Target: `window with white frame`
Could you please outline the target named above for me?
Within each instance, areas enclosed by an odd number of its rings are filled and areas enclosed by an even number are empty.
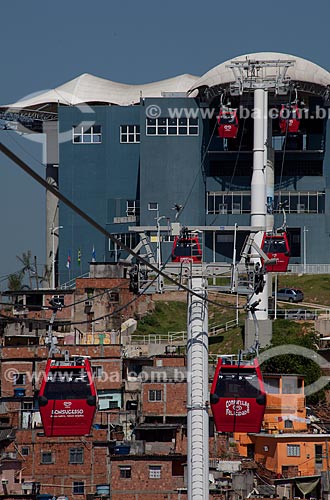
[[[139,241],[139,235],[136,233],[131,233],[133,232],[129,233],[121,233],[113,234],[113,236],[117,239],[118,239],[127,246],[131,248],[135,247]],[[109,239],[109,247],[108,247],[110,252],[117,252],[121,251],[120,247],[116,243]]]
[[[126,203],[126,215],[129,216],[138,216],[140,213],[140,204],[139,200],[127,200]]]
[[[30,453],[30,447],[28,446],[22,446],[21,449],[21,454],[24,456],[28,456]]]
[[[52,452],[50,451],[41,451],[41,463],[44,464],[50,464],[54,463],[53,456]]]
[[[85,491],[85,485],[83,481],[74,481],[72,484],[72,492],[73,494],[84,495]]]
[[[284,205],[286,213],[294,213],[298,214],[309,213],[324,213],[325,209],[325,192],[308,192],[276,192],[273,201],[274,212],[279,213],[283,209],[279,208]],[[250,213],[251,209],[251,191],[235,192],[220,192],[207,192],[207,205],[206,209],[208,214],[239,214]]]
[[[120,478],[125,479],[130,479],[131,477],[131,466],[121,466],[120,464],[119,469],[119,474]]]
[[[162,391],[157,389],[158,390],[149,390],[148,394],[149,400],[150,402],[157,401],[162,401]]]
[[[69,453],[69,463],[72,464],[83,464],[84,462],[84,452],[83,448],[70,448]]]
[[[300,445],[289,445],[288,443],[287,448],[287,456],[290,457],[300,457]]]
[[[148,210],[151,211],[157,211],[159,209],[158,202],[149,202],[148,205]]]
[[[52,298],[54,302],[62,305],[63,306],[65,305],[64,301],[65,303],[64,295],[53,295]]]
[[[149,468],[149,478],[152,479],[160,479],[161,477],[161,466],[150,465]]]
[[[100,125],[96,125],[88,126],[81,125],[77,126],[73,126],[72,133],[73,131],[73,137],[72,139],[73,143],[86,144],[96,144],[102,142],[102,129]]]
[[[138,125],[121,125],[120,128],[120,142],[123,143],[140,143],[140,126]]]
[[[199,129],[198,118],[179,118],[159,117],[157,118],[147,118],[146,123],[146,134],[149,135],[176,136],[199,136]]]

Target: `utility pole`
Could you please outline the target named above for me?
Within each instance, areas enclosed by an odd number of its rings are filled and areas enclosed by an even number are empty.
[[[161,251],[160,232],[160,222],[161,220],[167,218],[164,216],[159,216],[159,212],[157,210],[156,224],[157,222],[157,239],[156,256],[157,266],[160,271],[161,267]],[[162,276],[158,273],[157,280],[157,293],[162,293],[164,281]]]
[[[52,289],[56,289],[56,258],[58,245],[57,245],[55,250],[55,236],[59,237],[59,235],[56,231],[63,228],[63,226],[58,226],[56,227],[55,228],[53,224],[51,228],[52,242]]]
[[[203,265],[191,264],[190,288],[200,296],[188,295],[188,314],[187,319],[188,327],[187,350],[187,426],[188,448],[187,452],[188,472],[188,500],[204,500],[209,498],[209,449],[208,380],[208,312],[207,303],[206,280],[203,276]]]
[[[308,230],[305,225],[303,228],[303,274],[306,274],[307,268],[307,248],[306,250],[307,244],[307,234]]]

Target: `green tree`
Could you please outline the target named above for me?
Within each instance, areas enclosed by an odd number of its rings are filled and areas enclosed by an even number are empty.
[[[32,278],[36,276],[36,271],[32,258],[31,250],[27,250],[27,251],[22,253],[22,256],[16,256],[23,266],[20,271],[21,272],[24,278],[26,274],[28,274],[29,284],[29,286],[32,290]]]
[[[18,291],[22,289],[23,287],[23,279],[24,275],[20,272],[15,272],[17,273],[13,273],[8,276],[8,290],[11,291]]]
[[[266,373],[291,374],[304,375],[305,387],[319,379],[322,375],[322,368],[312,359],[290,353],[271,358],[262,364],[262,371]],[[287,320],[277,320],[274,324],[272,343],[270,347],[274,347],[291,344],[306,348],[312,351],[316,351],[316,336],[314,331],[307,331],[301,324],[285,321]],[[307,397],[308,403],[316,403],[324,398],[324,390]]]

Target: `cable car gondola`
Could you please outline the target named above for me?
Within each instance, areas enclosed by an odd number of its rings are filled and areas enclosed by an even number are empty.
[[[269,234],[265,233],[261,244],[261,248],[266,255],[267,255],[269,259],[276,259],[276,264],[269,264],[265,266],[268,272],[286,272],[288,267],[290,256],[290,249],[286,232],[279,234]]]
[[[279,124],[280,130],[282,134],[286,134],[287,132],[291,134],[297,134],[299,131],[301,118],[301,114],[297,102],[292,104],[283,104],[280,111],[279,116]]]
[[[89,433],[91,428],[96,409],[97,398],[90,363],[88,359],[81,357],[77,357],[73,362],[69,361],[62,362],[49,359],[46,366],[45,372],[39,393],[38,400],[40,413],[45,435],[48,436],[81,436]]]
[[[224,138],[236,138],[238,133],[238,127],[239,123],[237,113],[237,109],[222,106],[220,109],[220,112],[217,118],[218,126],[218,133],[219,137]]]
[[[200,245],[198,236],[194,235],[190,235],[189,236],[187,232],[183,232],[182,235],[175,237],[172,249],[172,262],[189,262],[198,263],[202,261],[202,250]]]
[[[216,429],[219,432],[260,432],[266,404],[266,395],[260,367],[256,358],[252,361],[244,361],[240,360],[236,362],[230,357],[219,358],[211,390],[210,401]]]

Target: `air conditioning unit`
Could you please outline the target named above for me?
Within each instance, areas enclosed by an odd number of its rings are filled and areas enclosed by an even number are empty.
[[[304,213],[305,211],[305,204],[297,204],[297,213]]]
[[[22,315],[26,315],[29,311],[25,307],[23,308],[15,308],[15,305],[13,308],[13,315],[18,316]]]

